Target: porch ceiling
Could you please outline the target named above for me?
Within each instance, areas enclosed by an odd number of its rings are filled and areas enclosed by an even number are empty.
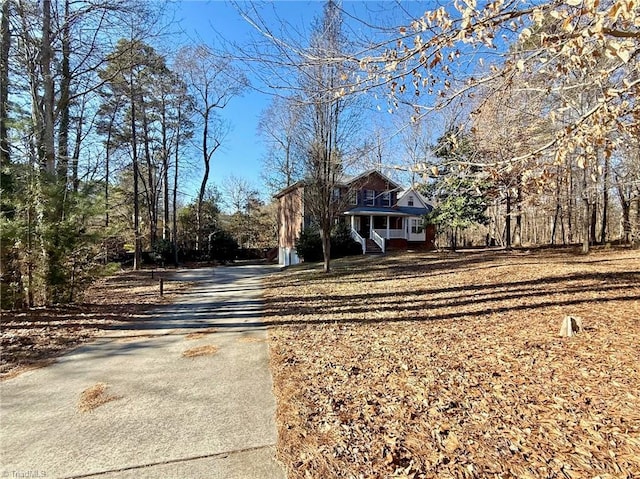
[[[358,216],[362,215],[369,216],[410,216],[409,214],[392,208],[368,207],[358,207],[344,212],[343,214],[347,216]]]

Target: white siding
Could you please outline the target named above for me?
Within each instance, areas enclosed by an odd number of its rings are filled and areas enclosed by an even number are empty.
[[[298,264],[301,262],[299,258],[295,249],[288,247],[279,247],[279,258],[278,263],[282,266],[288,266]]]

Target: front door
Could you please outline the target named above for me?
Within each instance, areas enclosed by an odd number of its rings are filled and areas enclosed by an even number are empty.
[[[370,236],[370,227],[371,225],[369,216],[361,216],[360,219],[360,228],[358,232],[362,238],[369,238]]]

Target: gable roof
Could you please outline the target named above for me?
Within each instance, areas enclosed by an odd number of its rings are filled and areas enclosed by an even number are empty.
[[[397,207],[397,210],[408,215],[413,216],[421,216],[426,214],[432,211],[433,207],[427,204],[425,207],[415,207],[401,206]]]
[[[406,190],[403,191],[398,194],[398,201],[399,201],[407,195],[411,193],[415,195],[415,196],[425,208],[428,208],[429,210],[433,209],[432,205],[430,205],[421,193],[412,186]]]
[[[277,199],[305,185],[305,183],[303,180],[299,180],[291,185],[282,189],[273,195],[274,196],[272,197]]]
[[[379,171],[374,169],[371,169],[352,177],[344,177],[342,181],[345,185],[351,184],[359,180],[367,177],[373,174],[376,174],[395,188],[401,188],[401,186]]]
[[[348,176],[344,175],[336,182],[336,186],[347,186],[359,180],[375,174],[381,177],[384,181],[388,182],[392,189],[398,189],[403,188],[398,184],[379,171],[374,169],[370,169],[355,176]],[[291,185],[282,189],[274,194],[272,198],[279,198],[301,187],[305,186],[305,180],[299,180]]]

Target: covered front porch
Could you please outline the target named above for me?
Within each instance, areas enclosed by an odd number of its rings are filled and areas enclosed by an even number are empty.
[[[350,224],[352,237],[362,245],[363,253],[367,253],[367,240],[373,241],[381,251],[385,252],[389,245],[404,239],[405,244],[409,242],[424,242],[426,238],[422,218],[413,216],[390,208],[371,208],[367,209],[359,208],[344,213]]]

